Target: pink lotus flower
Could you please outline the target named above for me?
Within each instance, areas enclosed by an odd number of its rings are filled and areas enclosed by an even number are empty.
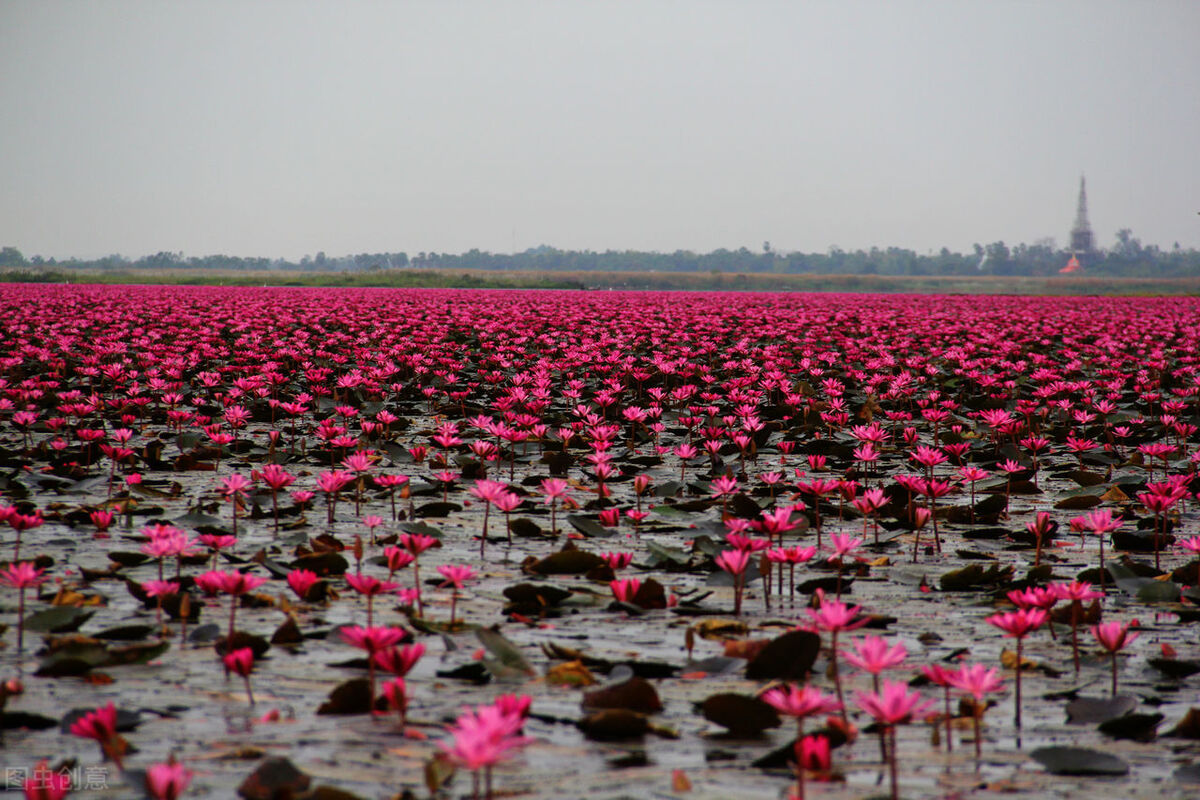
[[[345,578],[350,587],[367,598],[367,626],[370,627],[373,623],[373,601],[375,596],[385,593],[391,593],[400,588],[398,584],[378,580],[371,576],[360,573],[351,573],[347,572]]]
[[[399,542],[403,547],[417,556],[429,549],[439,544],[439,540],[435,537],[422,534],[402,533],[399,538]]]
[[[1043,624],[1049,617],[1047,610],[1037,608],[1021,608],[1016,611],[989,616],[986,621],[1004,631],[1007,637],[1017,638],[1015,681],[1015,725],[1019,731],[1021,727],[1021,675],[1023,658],[1022,653],[1023,638]]]
[[[165,581],[151,580],[142,584],[142,587],[145,591],[148,597],[159,597],[172,595],[178,593],[180,589],[180,584],[172,581]]]
[[[340,636],[346,642],[367,652],[369,656],[384,649],[389,648],[397,644],[407,636],[407,632],[403,628],[376,626],[369,627],[353,626],[346,626],[340,629]]]
[[[532,704],[532,697],[524,694],[502,694],[494,697],[493,704],[501,714],[519,719],[523,721],[529,716]]]
[[[416,556],[409,550],[395,546],[389,546],[384,549],[384,554],[388,564],[389,572],[388,579],[391,579],[394,573],[410,565],[416,560]]]
[[[89,517],[92,523],[96,528],[98,533],[103,533],[107,531],[116,517],[112,512],[105,510],[98,510],[90,513]]]
[[[155,764],[148,768],[145,775],[145,784],[146,792],[155,800],[178,800],[190,784],[194,773],[172,759],[167,762]]]
[[[383,694],[387,701],[389,707],[396,711],[399,717],[399,728],[402,732],[406,723],[406,716],[410,698],[407,685],[403,677],[397,676],[383,685]]]
[[[23,635],[25,615],[25,593],[28,588],[35,588],[46,580],[43,574],[44,570],[35,567],[29,562],[10,563],[0,574],[0,584],[17,589],[19,598],[18,611],[18,652],[23,651]]]
[[[827,773],[832,769],[831,747],[829,737],[817,734],[804,736],[796,740],[794,747],[798,772],[802,773],[806,770],[822,773]]]
[[[734,610],[734,616],[740,616],[745,583],[745,572],[750,562],[751,548],[721,551],[714,559],[716,565],[733,576],[735,601]],[[763,546],[769,546],[768,542],[763,542]]]
[[[422,534],[414,534],[405,532],[399,535],[399,544],[413,554],[413,587],[416,593],[416,607],[418,616],[423,616],[423,608],[421,591],[419,555],[434,546],[440,546],[439,540],[435,537]]]
[[[111,702],[106,705],[86,713],[70,725],[69,732],[73,735],[83,738],[89,738],[101,742],[111,739],[116,733],[116,712],[115,705]]]
[[[902,642],[896,642],[890,646],[882,637],[872,636],[867,636],[857,642],[852,650],[843,651],[843,656],[848,662],[862,670],[876,676],[886,669],[898,666],[903,663],[907,656],[907,652]]]
[[[468,566],[462,565],[441,565],[436,569],[445,579],[442,586],[452,586],[457,589],[462,589],[467,581],[475,577],[475,573],[473,569]]]
[[[763,511],[759,520],[754,522],[754,526],[772,538],[779,537],[782,542],[782,535],[798,527],[800,523],[793,521],[790,515],[795,511],[801,511],[805,508],[803,503],[797,503],[796,505],[777,508],[772,511]]]
[[[239,596],[253,591],[268,581],[266,578],[259,576],[234,570],[223,573],[222,584],[222,591],[233,596]]]
[[[869,620],[864,617],[860,617],[861,606],[849,606],[840,601],[827,598],[822,590],[817,590],[817,598],[819,605],[818,609],[809,608],[805,609],[818,630],[836,632],[853,630],[866,625]]]
[[[347,582],[354,590],[363,595],[370,597],[385,593],[392,593],[399,587],[395,584],[379,580],[371,576],[360,573],[354,573],[346,572],[345,577]]]
[[[124,740],[117,734],[116,727],[117,712],[114,704],[111,702],[106,705],[86,713],[70,725],[69,731],[72,735],[97,741],[104,757],[112,759],[120,769],[126,747]]]
[[[633,553],[627,552],[607,552],[600,555],[601,558],[614,572],[627,567],[632,563]]]
[[[859,707],[886,729],[890,743],[888,750],[888,759],[891,782],[891,793],[893,800],[898,799],[898,786],[896,766],[897,758],[895,726],[907,723],[924,712],[931,704],[929,700],[924,700],[918,692],[909,692],[905,683],[897,681],[884,680],[882,691],[872,693],[860,692],[856,696]]]
[[[786,684],[769,690],[760,695],[760,699],[773,707],[780,713],[797,718],[802,733],[803,721],[806,717],[838,711],[842,705],[835,697],[825,694],[818,689],[810,686],[798,686]]]
[[[468,492],[474,496],[485,502],[483,526],[480,538],[480,558],[484,557],[487,535],[488,523],[491,506],[509,492],[503,483],[484,479],[476,481],[475,485]]]
[[[468,770],[476,771],[489,768],[508,757],[515,750],[526,745],[529,740],[518,735],[522,722],[522,717],[506,712],[495,706],[480,706],[474,711],[466,711],[458,717],[451,731],[452,743],[439,745],[454,763]]]
[[[53,771],[45,759],[34,766],[32,772],[23,782],[24,797],[28,800],[61,800],[69,793],[72,788],[70,775],[60,771]]]
[[[633,603],[641,584],[640,580],[633,578],[627,579],[618,579],[610,582],[610,589],[617,601],[625,603]]]
[[[43,569],[35,568],[32,562],[20,562],[18,563],[10,563],[0,574],[0,584],[19,589],[23,589],[38,586],[46,580]]]
[[[316,573],[309,570],[301,569],[296,569],[289,572],[286,580],[291,589],[301,601],[305,601],[310,591],[319,579]]]
[[[442,565],[437,568],[445,580],[440,586],[444,587],[448,586],[452,587],[450,626],[456,625],[456,610],[460,590],[464,587],[465,582],[475,577],[475,571],[466,565]]]
[[[227,673],[231,672],[243,678],[245,685],[249,705],[254,706],[254,700],[251,690],[249,678],[254,666],[254,656],[252,648],[246,647],[233,650],[223,656],[223,663]]]
[[[1117,622],[1109,622],[1093,625],[1090,629],[1092,634],[1099,644],[1110,654],[1112,670],[1111,692],[1114,697],[1117,693],[1117,653],[1135,640],[1139,634],[1130,630],[1136,626],[1136,622],[1123,625]]]
[[[1021,608],[1016,611],[998,614],[988,617],[986,621],[1004,631],[1006,636],[1021,639],[1044,624],[1048,616],[1047,611],[1036,608]]]
[[[1003,690],[1003,682],[999,679],[997,668],[988,668],[981,664],[962,664],[957,672],[948,672],[947,679],[949,684],[966,694],[971,695],[974,701],[973,709],[974,739],[976,759],[980,758],[982,737],[980,731],[981,718],[986,708],[983,697],[987,694]],[[949,727],[946,733],[949,737]]]
[[[392,647],[377,651],[372,656],[377,666],[395,675],[402,677],[407,675],[425,653],[426,649],[423,644],[416,643],[399,647]]]

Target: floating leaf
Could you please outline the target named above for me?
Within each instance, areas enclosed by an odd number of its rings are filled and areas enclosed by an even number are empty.
[[[349,569],[349,562],[341,553],[330,550],[327,550],[298,556],[289,566],[293,569],[306,569],[320,576],[342,575]]]
[[[35,673],[39,677],[76,677],[84,675],[94,667],[95,663],[85,659],[68,655],[58,655],[53,658],[43,661]]]
[[[444,536],[442,530],[423,521],[405,521],[399,523],[398,526],[402,531],[409,533],[430,536],[440,539]]]
[[[499,678],[509,677],[509,672],[533,676],[536,672],[526,659],[518,647],[497,631],[489,628],[480,628],[475,631],[476,636],[489,652],[496,656],[498,663],[504,670],[497,670],[486,660],[485,664]]]
[[[110,560],[124,567],[136,567],[150,560],[150,557],[145,554],[138,552],[113,551],[107,554]]]
[[[414,509],[414,516],[424,518],[443,518],[449,516],[449,514],[462,511],[462,506],[456,503],[435,501],[418,506]]]
[[[27,712],[9,710],[0,715],[0,730],[45,730],[59,725],[59,721],[36,714]]]
[[[1068,747],[1047,747],[1034,750],[1030,756],[1043,765],[1049,774],[1077,776],[1100,775],[1126,775],[1129,771],[1129,766],[1121,759],[1108,753],[1084,748]]]
[[[533,521],[525,517],[518,517],[511,520],[510,527],[513,535],[518,537],[529,538],[545,537],[548,536],[548,532],[544,530]]]
[[[1114,484],[1105,493],[1101,495],[1100,499],[1105,502],[1115,503],[1119,504],[1129,502],[1130,498],[1120,487]]]
[[[1183,679],[1200,672],[1200,660],[1194,659],[1184,659],[1155,657],[1148,659],[1148,663],[1168,677],[1179,680]]]
[[[317,709],[317,715],[344,715],[365,714],[369,712],[370,698],[370,690],[368,678],[354,678],[341,683],[331,691],[326,702]]]
[[[1094,494],[1083,493],[1064,497],[1054,504],[1054,508],[1059,510],[1080,511],[1090,509],[1099,505],[1103,502],[1102,498]]]
[[[768,639],[730,639],[724,641],[724,656],[732,658],[736,658],[751,661],[757,657],[772,641]]]
[[[553,685],[558,685],[576,688],[581,687],[595,685],[597,680],[590,670],[579,660],[552,665],[546,672],[546,682]]]
[[[164,640],[159,642],[138,643],[115,647],[110,647],[107,651],[108,657],[100,666],[109,667],[147,663],[160,656],[168,650],[171,642]]]
[[[56,606],[30,614],[25,618],[24,625],[27,630],[40,632],[59,633],[71,632],[77,630],[80,626],[94,615],[95,611],[72,606]]]
[[[740,620],[721,618],[710,618],[697,623],[692,626],[698,636],[704,639],[717,640],[729,637],[746,635],[749,631],[748,625]]]
[[[1095,724],[1104,722],[1131,713],[1137,706],[1138,702],[1135,697],[1123,695],[1107,698],[1097,698],[1081,697],[1068,704],[1066,708],[1068,724]]]
[[[478,685],[483,685],[491,681],[493,675],[481,661],[473,661],[449,670],[439,670],[435,673],[437,677],[466,681]]]
[[[1015,670],[1017,666],[1017,655],[1016,651],[1005,649],[1001,652],[1000,660],[1003,667],[1007,670]],[[1026,671],[1039,668],[1039,664],[1032,659],[1022,655],[1021,660],[1021,668]]]
[[[311,782],[311,778],[299,769],[289,760],[283,757],[272,757],[264,760],[238,787],[238,795],[245,800],[275,800],[286,797],[295,797],[307,790]]]
[[[700,705],[700,709],[705,719],[726,728],[734,737],[754,737],[769,728],[777,727],[782,723],[775,708],[755,696],[732,693],[719,693],[706,698]]]
[[[526,571],[545,575],[558,574],[583,574],[596,567],[605,563],[599,556],[593,553],[570,547],[554,553],[547,557],[532,563],[527,567]]]
[[[616,741],[644,736],[651,729],[646,715],[625,709],[606,709],[589,715],[578,722],[578,726],[589,739],[600,741]]]
[[[632,599],[632,604],[646,610],[663,609],[667,607],[667,602],[664,587],[653,578],[649,578],[642,582]]]
[[[556,606],[571,596],[571,592],[556,586],[544,584],[520,583],[503,589],[503,595],[515,605],[535,611]]]
[[[567,522],[580,533],[589,538],[610,538],[614,536],[618,533],[618,529],[605,527],[595,520],[585,516],[579,515],[567,515]]]
[[[764,649],[747,665],[746,677],[751,680],[779,680],[804,681],[815,662],[820,649],[820,638],[817,634],[807,631],[790,631],[770,641]]]
[[[691,564],[691,554],[679,548],[661,545],[651,542],[646,545],[648,556],[646,560],[647,566],[654,568],[677,569],[687,569]]]
[[[364,800],[361,796],[353,794],[338,788],[325,785],[318,785],[304,795],[305,800]]]
[[[985,566],[978,564],[970,564],[965,567],[945,573],[939,579],[939,585],[942,591],[969,591],[995,587],[1011,581],[1015,570],[1012,565],[1003,565],[996,563]]]
[[[1200,738],[1200,708],[1195,707],[1191,707],[1181,720],[1166,734],[1172,737],[1196,740]]]
[[[1200,764],[1192,764],[1179,767],[1172,775],[1175,781],[1183,783],[1200,784]]]
[[[1111,719],[1100,724],[1098,728],[1100,732],[1117,739],[1125,739],[1146,742],[1155,739],[1157,727],[1164,718],[1159,712],[1150,714],[1128,714]]]
[[[1176,539],[1172,534],[1160,534],[1156,537],[1151,530],[1115,530],[1112,534],[1113,548],[1121,551],[1139,553],[1152,553],[1157,549],[1161,551],[1169,550],[1175,543]]]
[[[439,795],[441,789],[455,774],[456,768],[452,761],[442,753],[438,753],[424,763],[424,782],[431,795]]]
[[[215,641],[214,648],[218,655],[224,655],[227,648],[232,643],[231,652],[248,647],[253,651],[255,659],[260,659],[270,649],[270,645],[266,638],[244,631],[235,631],[230,644],[228,636],[223,636]]]
[[[582,703],[585,709],[624,709],[644,714],[651,714],[662,710],[663,706],[653,685],[643,678],[635,676],[621,683],[585,693]]]
[[[275,645],[284,645],[297,644],[303,641],[303,637],[295,618],[289,614],[286,620],[275,630],[270,639],[270,644]]]
[[[1151,579],[1149,583],[1144,584],[1137,591],[1136,596],[1139,601],[1147,603],[1166,603],[1179,602],[1181,595],[1181,587],[1172,581],[1164,580],[1160,581]]]

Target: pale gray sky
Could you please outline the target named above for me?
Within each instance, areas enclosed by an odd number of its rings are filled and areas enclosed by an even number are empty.
[[[161,250],[295,257],[316,252],[518,250],[544,243],[566,248],[692,250],[747,246],[809,251],[877,246],[965,250],[974,242],[1067,241],[1081,173],[1087,174],[1092,227],[1105,247],[1124,226],[1148,243],[1200,247],[1200,1],[1136,0],[728,2],[638,0],[361,2],[219,0],[67,2],[60,0],[0,0],[0,243],[47,256],[143,255]]]

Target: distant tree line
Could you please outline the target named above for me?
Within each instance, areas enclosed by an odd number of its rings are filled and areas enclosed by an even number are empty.
[[[760,249],[720,249],[705,253],[679,250],[669,253],[627,250],[581,251],[541,246],[513,254],[493,253],[476,249],[458,254],[421,252],[410,257],[407,253],[366,253],[329,258],[324,252],[294,260],[217,255],[185,257],[183,253],[165,251],[131,260],[118,254],[90,260],[26,257],[15,247],[0,248],[0,268],[67,269],[114,271],[143,270],[361,272],[407,269],[574,271],[794,274],[840,274],[921,276],[990,274],[1020,276],[1047,276],[1059,272],[1071,255],[1057,247],[1052,239],[1009,247],[1001,241],[985,245],[975,244],[971,253],[957,253],[946,248],[925,254],[897,247],[845,250],[835,246],[823,253],[777,252],[765,241]],[[1200,276],[1200,251],[1175,244],[1170,250],[1143,244],[1126,228],[1117,232],[1117,241],[1111,248],[1084,255],[1081,260],[1087,274],[1143,278]]]

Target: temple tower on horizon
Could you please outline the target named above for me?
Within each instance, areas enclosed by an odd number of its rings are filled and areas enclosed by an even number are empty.
[[[1075,220],[1069,234],[1069,251],[1073,256],[1080,257],[1090,255],[1094,250],[1094,236],[1088,219],[1086,187],[1086,179],[1081,175],[1080,187]]]

